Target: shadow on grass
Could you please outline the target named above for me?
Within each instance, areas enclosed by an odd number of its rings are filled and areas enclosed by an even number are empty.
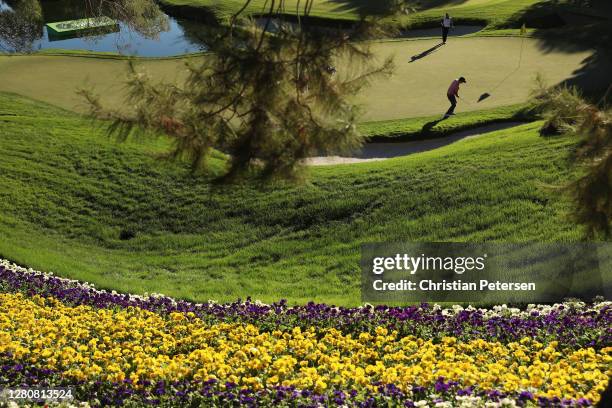
[[[515,122],[491,123],[453,131],[444,136],[433,138],[428,138],[424,132],[430,132],[433,127],[445,119],[440,119],[429,122],[423,126],[421,137],[415,140],[401,142],[396,140],[383,142],[366,143],[362,147],[360,151],[355,153],[353,158],[364,159],[385,159],[425,152],[443,147],[469,137],[477,136],[500,130],[507,129],[524,124],[523,122]]]
[[[368,15],[380,15],[389,14],[393,5],[391,0],[380,0],[376,1],[364,0],[330,0],[329,2],[338,5],[332,10],[335,12],[347,12],[352,11],[358,14],[359,16],[364,17]]]
[[[602,24],[592,24],[585,26],[566,28],[563,33],[559,33],[541,30],[534,34],[544,52],[577,52],[593,50],[592,54],[583,60],[581,67],[574,71],[572,77],[566,79],[563,84],[580,88],[584,93],[595,97],[604,92],[611,82],[610,77],[612,70],[612,53],[609,49],[609,45],[612,40],[612,27],[607,22]]]
[[[421,129],[421,134],[423,135],[427,135],[431,134],[431,130],[439,123],[447,119],[447,118],[448,117],[444,116],[442,118],[438,119],[425,123]]]
[[[374,14],[391,14],[397,10],[398,2],[395,0],[378,0],[374,1],[370,0],[328,0],[332,3],[338,4],[334,11],[338,12],[347,11],[353,11],[362,16]],[[406,2],[408,7],[413,7],[418,10],[428,9],[446,6],[452,7],[460,5],[468,1],[469,0],[416,0]]]
[[[558,52],[572,53],[588,51],[593,51],[592,55],[584,59],[580,68],[573,72],[572,76],[561,82],[562,85],[575,86],[582,90],[585,95],[592,98],[600,98],[609,86],[611,82],[609,74],[612,70],[612,52],[609,45],[612,40],[612,8],[607,0],[593,0],[589,3],[577,1],[570,5],[557,0],[541,4],[536,4],[513,17],[518,27],[525,21],[528,28],[536,28],[533,35],[543,53]],[[551,29],[545,22],[547,18],[553,22],[557,19],[562,19],[563,25],[553,25]],[[543,24],[537,25],[529,23],[534,19]]]
[[[441,43],[440,43],[418,54],[412,56],[409,62],[410,63],[417,61],[430,55],[435,52],[441,47],[445,44]]]

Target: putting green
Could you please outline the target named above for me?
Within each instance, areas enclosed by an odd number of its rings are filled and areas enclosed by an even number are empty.
[[[524,102],[533,86],[536,74],[541,73],[551,85],[571,77],[590,55],[591,51],[575,52],[543,52],[535,40],[525,38],[521,68],[517,69],[521,47],[521,38],[496,37],[491,38],[456,38],[423,58],[410,62],[413,55],[420,54],[439,43],[438,39],[382,42],[373,45],[380,60],[389,55],[395,55],[396,71],[392,78],[377,80],[357,99],[363,109],[362,121],[373,121],[424,116],[442,113],[447,109],[446,90],[451,80],[461,75],[466,77],[468,82],[459,94],[470,103],[459,101],[458,112],[484,109]],[[71,110],[82,111],[85,107],[75,90],[80,87],[92,87],[101,94],[104,102],[117,106],[121,104],[125,95],[124,83],[127,63],[120,59],[68,56],[32,55],[28,56],[0,56],[0,91],[12,92],[54,104]],[[175,80],[185,76],[184,60],[179,59],[163,60],[143,60],[142,65],[156,78]],[[486,91],[492,96],[480,103],[475,102]],[[339,76],[344,66],[339,64]]]
[[[448,105],[446,90],[452,80],[460,76],[466,77],[468,83],[461,87],[460,96],[468,102],[460,101],[457,112],[479,110],[525,102],[535,84],[537,73],[542,74],[549,84],[555,84],[572,77],[575,71],[581,68],[584,61],[590,57],[593,51],[571,52],[543,52],[536,40],[528,38],[495,37],[491,38],[451,38],[449,42],[428,55],[411,62],[411,57],[422,53],[439,44],[439,39],[408,41],[391,41],[377,45],[377,53],[382,56],[395,55],[396,68],[395,73],[390,79],[378,80],[361,95],[360,100],[364,107],[366,120],[381,120],[425,116],[444,112]],[[485,92],[491,93],[490,97],[479,103],[477,98]],[[518,68],[521,46],[523,50],[521,64]]]

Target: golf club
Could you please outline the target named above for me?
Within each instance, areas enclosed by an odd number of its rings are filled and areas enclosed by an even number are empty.
[[[523,56],[524,48],[524,44],[525,36],[527,32],[526,24],[523,24],[520,30],[521,44],[518,62],[517,67],[505,77],[495,86],[491,89],[491,93],[487,92],[483,93],[476,102],[478,103],[490,97],[492,92],[499,88],[504,82],[521,68]]]
[[[469,103],[467,104],[472,105],[472,103],[464,99],[459,96],[459,99],[464,102]]]

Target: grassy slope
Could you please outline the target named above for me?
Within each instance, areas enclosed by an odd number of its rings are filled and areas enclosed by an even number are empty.
[[[537,72],[542,72],[551,84],[568,78],[591,53],[587,51],[577,52],[551,52],[543,55],[536,41],[526,38],[521,68],[516,71],[521,45],[521,38],[458,38],[423,59],[410,63],[410,57],[423,52],[438,43],[438,39],[380,42],[373,45],[375,52],[382,58],[388,55],[395,55],[396,71],[392,79],[379,79],[363,92],[357,102],[363,106],[363,121],[376,121],[418,117],[439,114],[447,109],[446,90],[450,81],[461,74],[469,80],[460,93],[469,103],[459,102],[459,112],[489,109],[524,102],[527,98]],[[98,56],[83,57],[67,56],[31,55],[27,56],[0,56],[0,91],[17,93],[70,109],[79,109],[82,99],[74,92],[78,86],[92,86],[102,93],[102,99],[114,105],[121,104],[124,98],[123,85],[126,65],[124,61]],[[165,78],[171,80],[184,77],[185,68],[181,59],[154,59],[141,62],[155,78]],[[477,97],[486,91],[493,95],[481,103],[476,103]]]
[[[267,301],[288,298],[293,302],[315,300],[346,304],[359,304],[359,244],[374,241],[542,241],[579,239],[581,232],[563,216],[566,206],[540,183],[558,183],[566,176],[565,157],[573,141],[567,138],[540,138],[536,131],[538,124],[463,141],[439,150],[383,162],[312,169],[309,183],[299,186],[269,186],[261,189],[248,185],[214,187],[204,178],[190,179],[185,165],[160,164],[149,154],[162,146],[145,147],[133,144],[116,145],[85,120],[73,114],[19,97],[0,94],[0,232],[0,255],[26,265],[93,282],[100,286],[139,293],[154,291],[197,300],[230,300],[248,295]],[[122,229],[136,231],[136,238],[125,241],[118,239]]]
[[[489,29],[520,26],[522,22],[520,17],[532,19],[542,13],[533,6],[544,5],[549,11],[556,7],[551,0],[424,0],[420,0],[424,7],[415,14],[400,17],[395,19],[403,26],[430,26],[440,20],[443,13],[447,12],[452,15],[456,23],[482,22],[486,24]]]
[[[515,25],[517,16],[534,5],[540,4],[551,3],[550,0],[422,0],[415,1],[417,13],[393,18],[404,26],[417,25],[430,25],[438,22],[444,12],[450,12],[458,22],[483,22],[494,27],[505,27]],[[311,15],[317,17],[340,20],[356,20],[362,13],[373,14],[379,14],[384,12],[384,2],[375,0],[315,0]],[[244,0],[161,0],[166,4],[176,6],[187,6],[207,9],[220,17],[225,17],[234,13],[244,4]],[[247,12],[253,14],[262,13],[265,0],[253,0]],[[286,14],[295,14],[295,5],[298,0],[286,0]]]
[[[390,141],[427,139],[444,136],[454,132],[474,128],[492,123],[514,121],[529,121],[533,116],[528,104],[519,104],[485,110],[467,112],[442,120],[440,115],[403,119],[361,123],[359,127],[360,132],[371,140],[376,141]]]
[[[380,2],[373,0],[315,0],[314,5],[311,11],[310,15],[316,17],[339,20],[353,20],[358,19],[361,12],[366,12],[370,14],[383,12]],[[234,14],[245,4],[245,0],[162,0],[162,3],[172,6],[184,6],[208,9],[220,18],[223,18]],[[270,4],[264,0],[252,0],[246,11],[249,14],[260,14],[268,11],[263,7]],[[286,14],[295,14],[297,0],[285,0]],[[301,1],[299,5],[303,5],[305,1]],[[301,9],[302,14],[303,7]]]

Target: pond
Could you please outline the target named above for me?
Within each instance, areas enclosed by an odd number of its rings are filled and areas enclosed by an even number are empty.
[[[158,9],[153,0],[141,0],[142,4],[150,4],[155,10],[155,18],[138,15],[138,23],[115,16],[116,24],[106,25],[104,30],[86,30],[60,35],[47,25],[53,23],[76,20],[106,17],[99,6],[101,0],[92,0],[85,2],[81,0],[0,0],[0,52],[16,53],[31,52],[42,50],[70,50],[100,52],[112,52],[127,55],[147,57],[165,57],[197,52],[206,51],[206,23],[170,15]],[[440,36],[440,28],[402,31],[398,36],[404,38],[431,37]],[[345,24],[339,27],[338,22],[329,22],[325,26],[312,21],[307,26],[318,30],[350,32],[350,27]],[[449,35],[461,36],[482,30],[483,26],[456,26]],[[278,28],[279,20],[273,19],[268,29],[274,33]],[[261,27],[266,26],[266,19],[256,18],[256,23]],[[87,10],[86,4],[95,4],[90,8],[96,11]],[[285,20],[283,24],[298,25]],[[150,24],[152,27],[142,27]]]
[[[159,57],[172,56],[202,51],[207,49],[201,34],[204,24],[170,16],[161,12],[164,19],[164,25],[162,30],[152,30],[157,32],[143,34],[124,21],[119,20],[116,29],[93,33],[83,33],[79,35],[57,37],[45,25],[49,23],[92,17],[83,13],[82,1],[78,2],[74,0],[43,0],[39,2],[43,17],[34,24],[25,17],[19,20],[20,14],[14,12],[17,6],[16,2],[0,0],[0,14],[5,14],[7,20],[0,20],[0,24],[5,26],[0,28],[0,52],[28,52],[48,49],[81,50],[97,52],[117,52],[121,54],[148,57]],[[14,31],[20,38],[11,38],[7,21],[14,25]],[[28,32],[23,32],[25,26]]]

